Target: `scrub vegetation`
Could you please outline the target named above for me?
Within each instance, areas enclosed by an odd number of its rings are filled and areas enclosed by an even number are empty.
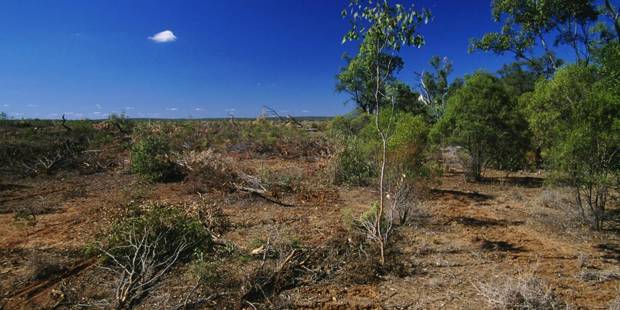
[[[506,64],[497,72],[477,71],[461,77],[453,76],[453,62],[440,55],[429,60],[431,71],[420,73],[414,86],[398,79],[409,70],[401,56],[425,47],[424,28],[433,27],[431,11],[390,1],[351,1],[341,13],[350,26],[341,43],[356,47],[356,55],[346,55],[336,77],[335,90],[347,94],[356,108],[349,114],[323,119],[305,119],[264,114],[254,119],[188,120],[136,120],[115,114],[104,120],[19,120],[0,114],[0,309],[65,309],[84,308],[147,309],[224,309],[365,308],[409,309],[444,308],[538,309],[618,309],[620,282],[620,31],[617,5],[611,1],[563,0],[491,1],[492,14],[500,30],[471,40],[470,51],[514,55],[514,62]],[[561,60],[567,49],[574,54]]]

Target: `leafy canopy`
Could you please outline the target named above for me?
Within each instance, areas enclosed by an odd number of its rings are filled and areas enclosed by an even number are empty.
[[[492,5],[492,14],[495,21],[503,23],[500,31],[485,34],[481,39],[472,39],[470,46],[470,51],[480,50],[493,52],[499,54],[510,52],[519,60],[526,60],[540,72],[545,72],[548,76],[559,67],[560,63],[552,49],[551,43],[555,46],[566,45],[573,49],[578,60],[588,61],[590,52],[590,26],[598,17],[598,12],[591,0],[524,0],[520,1],[508,0],[493,0]],[[535,55],[536,47],[542,47],[544,53],[540,58]],[[553,36],[553,42],[548,42],[549,36]]]
[[[617,44],[606,49],[599,65],[570,65],[559,70],[552,80],[544,80],[538,83],[534,92],[523,98],[526,102],[529,121],[534,134],[544,151],[543,155],[548,159],[553,168],[574,178],[578,182],[594,182],[598,178],[620,168],[620,88],[620,49]]]
[[[360,109],[365,112],[372,113],[375,108],[375,92],[378,86],[380,92],[385,93],[387,85],[397,82],[395,75],[403,68],[404,62],[400,57],[391,55],[384,52],[376,53],[377,47],[375,38],[371,36],[367,36],[364,40],[357,55],[352,58],[346,55],[344,57],[347,62],[347,66],[343,67],[337,77],[336,91],[348,93]],[[377,65],[380,73],[384,78],[377,81],[376,77]],[[384,99],[382,104],[386,103]]]
[[[361,37],[366,38],[372,38],[380,45],[376,46],[378,52],[388,49],[398,51],[404,46],[410,46],[421,47],[424,43],[424,39],[417,31],[418,24],[427,23],[431,16],[429,11],[425,10],[418,12],[413,5],[406,7],[400,4],[390,5],[389,1],[385,0],[370,0],[366,1],[354,0],[349,3],[349,7],[341,12],[343,17],[350,17],[351,28],[344,36],[342,42],[355,41]],[[367,4],[361,4],[362,1]]]

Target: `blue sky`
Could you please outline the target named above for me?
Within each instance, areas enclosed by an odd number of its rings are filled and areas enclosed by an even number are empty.
[[[342,35],[346,32],[348,23],[339,16],[347,2],[343,0],[211,0],[207,1],[77,0],[3,0],[0,5],[0,110],[14,117],[58,118],[63,113],[72,118],[102,118],[113,112],[126,112],[133,117],[221,117],[232,113],[239,117],[255,117],[264,105],[269,105],[284,114],[321,116],[342,114],[352,110],[353,104],[344,105],[347,96],[334,92],[335,76],[343,63],[341,57],[344,52],[353,53],[355,45],[341,45]],[[510,59],[489,54],[467,54],[468,39],[499,28],[490,19],[490,0],[425,0],[415,2],[417,6],[431,9],[435,20],[419,29],[428,42],[422,49],[404,49],[402,55],[406,63],[400,77],[413,85],[414,73],[428,69],[428,61],[432,55],[449,56],[454,62],[456,76],[472,72],[480,68],[494,71]],[[158,43],[148,38],[164,30],[171,30],[177,38],[174,42]]]

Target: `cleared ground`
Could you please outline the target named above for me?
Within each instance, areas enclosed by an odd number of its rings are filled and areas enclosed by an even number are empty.
[[[232,225],[221,237],[231,243],[229,251],[220,251],[216,259],[218,279],[190,298],[207,298],[195,308],[297,308],[364,309],[387,308],[413,309],[444,308],[455,309],[492,308],[484,291],[530,275],[544,280],[556,295],[573,307],[587,309],[605,309],[617,297],[620,286],[620,240],[613,226],[598,234],[580,226],[567,224],[567,216],[557,206],[570,197],[562,191],[545,188],[543,176],[531,174],[509,175],[489,172],[484,183],[467,183],[457,168],[446,172],[428,200],[409,224],[399,228],[388,248],[388,263],[381,268],[365,256],[370,250],[357,248],[343,222],[344,214],[350,212],[354,217],[365,211],[377,195],[373,188],[334,187],[323,181],[326,159],[253,159],[237,154],[229,154],[242,170],[255,173],[267,171],[272,175],[288,176],[296,180],[297,187],[281,194],[280,200],[292,206],[282,206],[248,193],[211,191],[203,195],[222,206]],[[179,202],[196,200],[195,185],[189,181],[155,184],[144,183],[127,173],[126,161],[114,169],[99,174],[54,176],[12,180],[0,186],[0,309],[41,309],[106,306],[99,303],[113,294],[113,277],[99,267],[98,259],[84,254],[84,249],[109,222],[109,211],[133,199]],[[292,243],[303,258],[283,283],[259,296],[249,295],[247,286],[263,259],[250,253],[261,244],[277,238]],[[138,307],[145,309],[166,309],[182,303],[194,285],[186,265],[179,265]],[[25,205],[37,212],[31,224],[16,219],[16,210]]]

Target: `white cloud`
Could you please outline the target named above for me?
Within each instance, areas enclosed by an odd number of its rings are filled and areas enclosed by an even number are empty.
[[[7,104],[3,104],[3,107],[9,107],[9,105]]]
[[[155,42],[160,43],[165,43],[172,42],[176,41],[177,38],[172,31],[168,30],[165,30],[147,38]]]
[[[96,104],[96,108],[100,110],[101,108],[102,110],[102,105],[98,104]]]
[[[134,110],[135,108],[136,107],[128,106],[124,108],[127,110]]]
[[[33,104],[27,104],[27,107],[30,108],[35,108],[39,107],[39,105]]]
[[[166,108],[166,111],[176,111],[179,109],[175,107],[171,107],[173,108]]]
[[[311,111],[307,110],[303,110],[300,112],[304,113],[308,113]]]
[[[197,111],[201,111],[202,109],[198,107],[193,110]]]

